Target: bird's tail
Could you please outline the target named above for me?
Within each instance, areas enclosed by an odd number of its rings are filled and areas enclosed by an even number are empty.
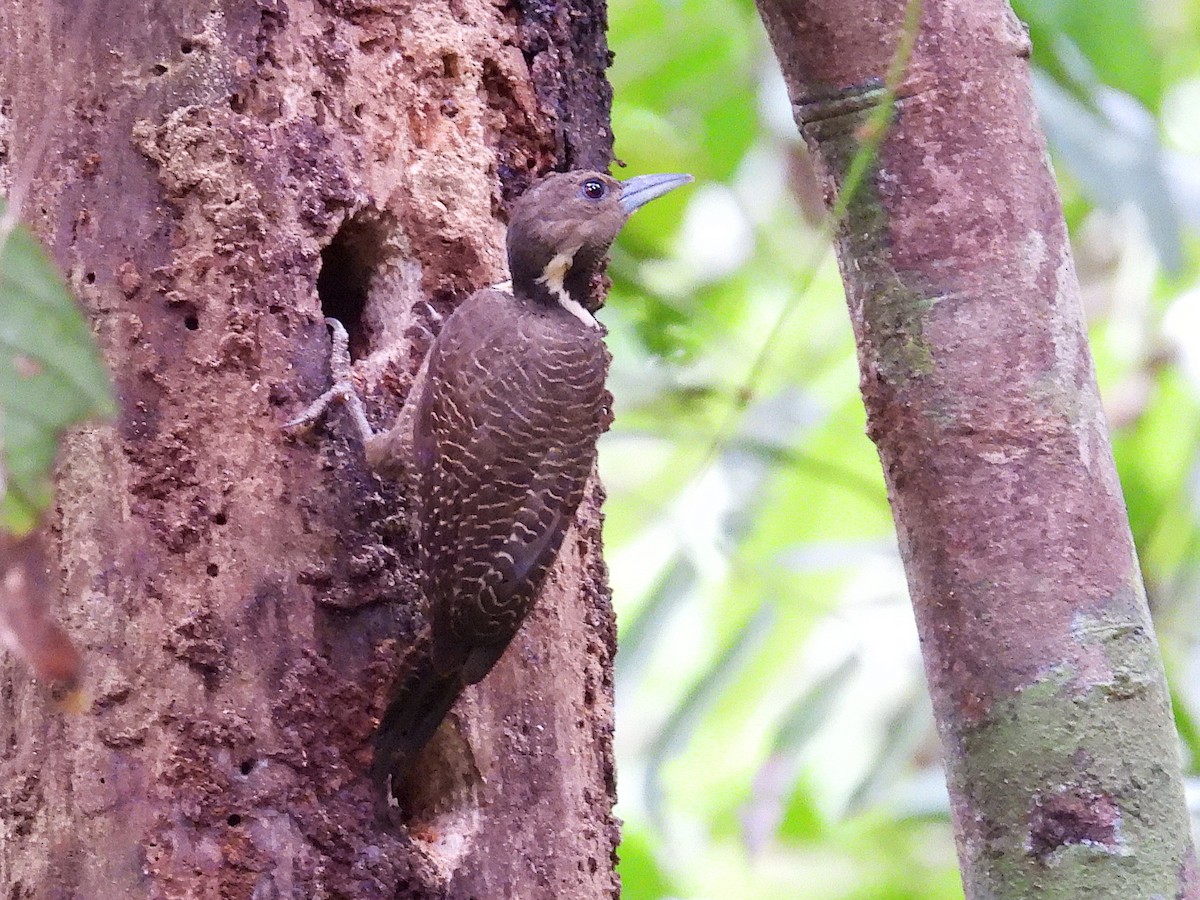
[[[404,780],[417,756],[432,737],[464,687],[461,671],[455,671],[448,675],[436,673],[431,663],[408,674],[387,707],[374,739],[374,757],[371,770],[372,778],[386,795]]]

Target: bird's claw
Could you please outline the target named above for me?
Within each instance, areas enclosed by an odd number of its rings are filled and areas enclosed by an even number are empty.
[[[349,336],[344,326],[338,319],[326,316],[325,321],[331,332],[331,344],[330,359],[331,373],[336,386],[343,382],[348,383],[351,375],[351,358],[349,348]]]
[[[311,430],[333,403],[346,403],[351,396],[357,396],[349,381],[342,381],[337,383],[313,401],[298,415],[283,425],[284,430],[303,433]]]
[[[344,404],[350,406],[356,425],[361,432],[365,426],[370,434],[360,399],[351,380],[352,371],[348,333],[340,321],[331,317],[326,317],[325,321],[331,332],[330,366],[334,384],[305,408],[301,413],[284,424],[284,430],[303,433],[312,429],[332,404]]]

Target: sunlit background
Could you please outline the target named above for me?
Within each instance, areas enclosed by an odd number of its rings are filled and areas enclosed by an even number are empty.
[[[621,635],[618,675],[619,813],[626,820],[621,869],[627,898],[856,898],[962,898],[936,741],[878,458],[865,437],[853,342],[833,256],[823,242],[820,194],[790,115],[786,95],[751,0],[610,0],[616,152],[631,172],[691,171],[698,183],[638,212],[613,257],[614,288],[607,313],[618,419],[601,452],[610,497],[606,538]],[[1200,483],[1200,0],[1105,1],[1025,0],[1014,5],[1034,37],[1037,93],[1062,190],[1118,463],[1172,685],[1192,790],[1200,798],[1200,657],[1196,642]]]

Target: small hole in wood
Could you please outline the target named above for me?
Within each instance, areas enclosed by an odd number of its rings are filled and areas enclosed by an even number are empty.
[[[236,827],[242,823],[242,817],[238,814],[232,814],[227,817],[227,824],[232,827]]]
[[[218,565],[214,563],[209,563],[206,568],[206,572],[209,577],[215,577],[219,575],[219,569]]]
[[[188,314],[184,319],[184,324],[186,329],[192,331],[198,330],[199,326],[199,322],[198,317],[194,314]]]

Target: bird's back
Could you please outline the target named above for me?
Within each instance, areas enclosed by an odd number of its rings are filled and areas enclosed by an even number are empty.
[[[561,544],[594,465],[596,442],[607,421],[607,354],[600,329],[587,325],[565,311],[486,289],[472,296],[448,319],[431,352],[429,370],[414,429],[414,447],[419,465],[422,568],[430,604],[436,668],[446,672],[463,667],[467,683],[480,679],[515,634]]]

